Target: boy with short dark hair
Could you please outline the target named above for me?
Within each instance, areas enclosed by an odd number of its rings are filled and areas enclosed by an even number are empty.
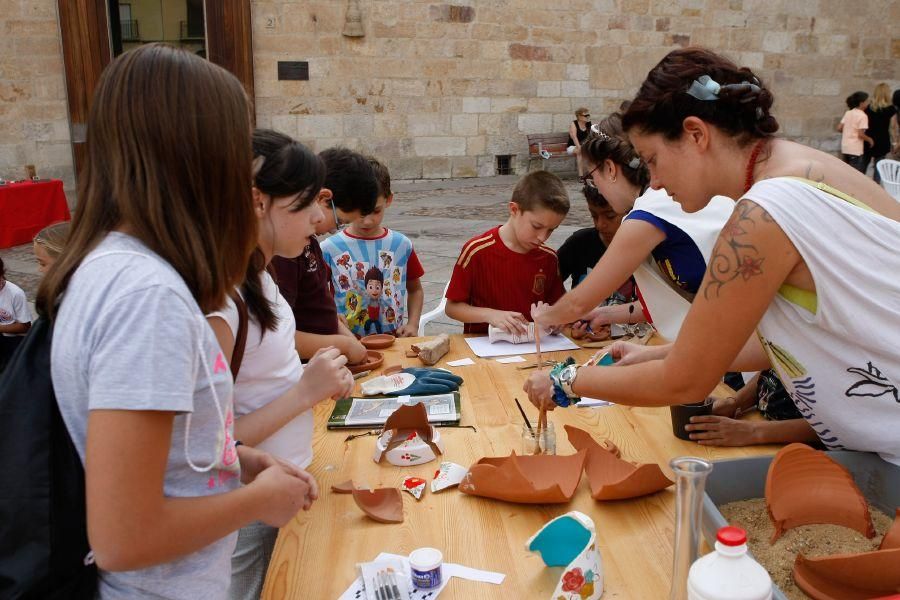
[[[345,230],[323,242],[322,251],[331,269],[334,298],[338,313],[344,316],[351,331],[358,335],[365,335],[371,332],[390,333],[400,337],[418,336],[419,322],[424,302],[424,292],[420,281],[424,271],[411,242],[405,235],[382,226],[385,211],[393,201],[389,170],[375,158],[369,158],[378,186],[378,198],[373,211],[354,220]]]
[[[296,320],[296,345],[301,358],[311,358],[321,347],[336,346],[354,364],[365,360],[366,350],[338,317],[330,284],[331,274],[316,236],[311,236],[309,244],[301,255],[293,260],[274,256],[272,261],[280,291],[291,306]],[[372,166],[364,156],[345,148],[330,148],[319,154],[326,166],[327,172],[325,182],[317,200],[326,218],[316,229],[316,235],[333,233],[361,216],[369,214],[374,210],[378,194],[378,186]]]
[[[565,186],[557,176],[544,170],[525,175],[513,190],[507,222],[468,241],[463,247],[453,271],[447,293],[446,313],[449,317],[464,322],[464,333],[486,333],[489,324],[512,333],[526,334],[531,305],[540,301],[552,304],[564,294],[556,252],[543,244],[569,212],[569,201]]]

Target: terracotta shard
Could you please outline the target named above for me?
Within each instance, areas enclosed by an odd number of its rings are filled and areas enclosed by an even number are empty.
[[[469,469],[459,486],[460,491],[469,494],[513,502],[535,504],[568,502],[572,497],[581,479],[586,457],[585,450],[569,456],[545,455],[532,455],[520,456],[513,453],[507,457],[484,457]]]
[[[399,466],[407,466],[428,463],[443,452],[444,447],[439,434],[433,426],[429,424],[425,406],[420,402],[412,405],[403,405],[393,412],[386,420],[383,431],[376,442],[373,460],[378,464],[386,454],[389,462]]]
[[[824,452],[815,450],[804,444],[794,443],[785,447],[778,452],[770,465],[766,480],[765,493],[767,508],[775,529],[771,542],[775,542],[786,530],[800,525],[813,524],[833,524],[857,530],[868,538],[874,537],[875,531],[866,501],[848,470],[827,456]]]
[[[853,554],[836,555],[816,558],[808,558],[798,555],[793,568],[793,578],[800,589],[815,600],[865,600],[877,597],[894,595],[900,590],[900,548]]]
[[[578,450],[587,451],[587,457],[585,467],[590,484],[592,497],[597,500],[615,500],[632,498],[655,493],[675,483],[665,475],[657,464],[636,464],[619,458],[620,452],[611,442],[605,441],[602,446],[586,432],[567,424],[565,428],[570,443]]]
[[[374,520],[383,523],[403,523],[403,509],[400,491],[396,488],[380,488],[372,490],[361,490],[353,489],[352,493],[354,500],[361,510]]]
[[[896,509],[895,519],[890,529],[885,534],[879,547],[879,550],[884,550],[900,548],[900,508]]]
[[[353,491],[354,487],[352,480],[348,480],[341,483],[335,484],[331,486],[331,492],[339,494],[349,494]]]

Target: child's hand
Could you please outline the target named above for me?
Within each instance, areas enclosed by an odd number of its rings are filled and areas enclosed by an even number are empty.
[[[528,332],[527,321],[521,313],[512,311],[507,311],[493,310],[489,320],[489,324],[504,331],[521,335],[527,335]]]
[[[542,330],[545,330],[552,326],[557,325],[556,323],[548,322],[544,317],[551,307],[549,304],[540,301],[531,305],[531,317],[534,322],[542,327]]]
[[[415,323],[407,322],[407,323],[398,328],[395,333],[396,337],[417,337],[418,335],[419,324]]]
[[[347,336],[348,338],[346,356],[348,364],[356,365],[365,361],[367,357],[367,350],[363,344],[353,336]]]
[[[252,483],[261,472],[270,467],[276,466],[281,468],[286,473],[299,478],[306,482],[309,487],[309,492],[307,496],[309,502],[304,505],[304,511],[308,509],[312,501],[316,500],[319,494],[317,483],[311,474],[290,462],[263,451],[241,444],[237,449],[241,467],[241,481],[246,485]]]
[[[725,446],[745,446],[759,443],[756,433],[760,422],[745,421],[718,416],[710,415],[691,417],[690,424],[685,425],[685,431],[689,432],[690,439],[696,441],[702,445]]]
[[[301,389],[309,408],[330,397],[342,398],[351,395],[355,383],[352,375],[346,367],[347,359],[337,348],[329,347],[316,352],[305,367],[298,385]]]
[[[547,410],[554,410],[556,405],[552,398],[553,392],[553,386],[548,373],[541,371],[536,371],[525,382],[523,389],[528,395],[529,400],[538,408],[544,407]]]
[[[258,519],[268,525],[279,528],[285,525],[301,510],[308,510],[318,493],[310,484],[311,476],[304,478],[298,477],[285,471],[281,465],[274,465],[265,469],[259,474],[251,485],[260,491],[260,498],[264,500],[259,503],[259,510]]]
[[[610,346],[610,352],[617,366],[626,366],[641,363],[651,359],[647,351],[647,347],[627,342],[618,341]]]

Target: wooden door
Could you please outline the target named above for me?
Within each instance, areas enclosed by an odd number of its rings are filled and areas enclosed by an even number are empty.
[[[103,69],[112,60],[109,6],[108,0],[57,0],[68,98],[69,117],[76,177],[81,170],[86,159],[84,143],[86,139],[86,125],[92,97]],[[213,62],[231,71],[243,83],[250,99],[254,99],[250,10],[250,0],[204,0],[207,56]],[[112,23],[118,27],[118,15],[113,15]]]

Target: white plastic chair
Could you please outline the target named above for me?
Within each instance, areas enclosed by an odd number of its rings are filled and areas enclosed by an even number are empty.
[[[877,163],[877,168],[881,179],[881,183],[885,190],[896,200],[900,201],[900,161],[889,159],[884,159]]]
[[[418,336],[425,336],[425,327],[428,323],[446,315],[445,310],[447,301],[446,294],[450,284],[449,280],[443,291],[439,304],[433,309],[420,317],[420,323],[418,331]]]

